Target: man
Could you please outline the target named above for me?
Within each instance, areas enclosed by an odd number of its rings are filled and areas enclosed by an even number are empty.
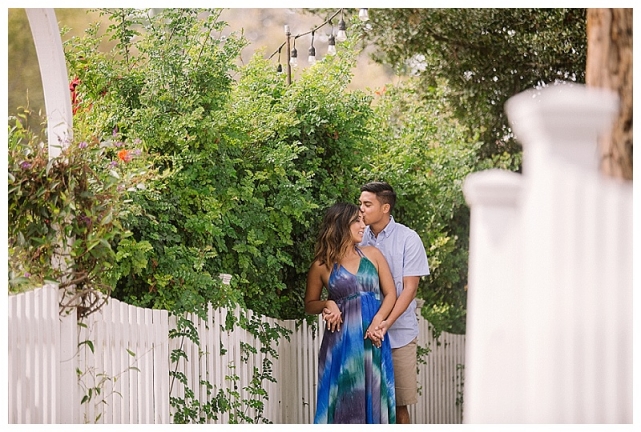
[[[387,333],[392,347],[396,390],[396,415],[397,423],[410,424],[408,405],[418,403],[417,375],[417,351],[418,321],[415,313],[416,305],[415,298],[420,278],[430,273],[426,253],[421,239],[415,231],[395,221],[391,214],[396,203],[396,195],[392,187],[384,182],[370,182],[361,187],[361,193],[359,201],[360,209],[363,215],[363,220],[367,226],[363,236],[362,246],[373,245],[381,251],[387,260],[393,277],[397,293],[397,302],[386,320],[381,323],[381,335]]]

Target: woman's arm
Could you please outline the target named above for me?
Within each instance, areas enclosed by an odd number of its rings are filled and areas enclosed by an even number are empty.
[[[373,318],[372,322],[366,332],[365,336],[370,338],[379,348],[386,330],[383,323],[392,310],[397,299],[393,278],[387,262],[383,254],[376,247],[372,247],[367,251],[369,259],[374,262],[378,271],[381,294],[383,298],[379,309]]]
[[[306,314],[318,314],[323,313],[323,317],[327,324],[327,328],[332,331],[339,330],[342,322],[341,312],[336,303],[332,300],[321,300],[321,295],[324,285],[323,276],[327,271],[326,267],[315,261],[311,266],[308,273],[306,291],[304,301]]]

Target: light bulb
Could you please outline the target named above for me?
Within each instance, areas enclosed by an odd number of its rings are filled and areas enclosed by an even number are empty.
[[[290,64],[293,67],[298,67],[297,52],[296,48],[291,49]]]
[[[312,65],[316,63],[315,50],[315,49],[312,45],[309,49],[308,57],[308,61],[310,65]]]
[[[368,13],[368,9],[366,8],[361,8],[359,11],[359,19],[362,21],[368,21],[369,19]]]
[[[330,55],[334,55],[336,54],[335,39],[333,35],[329,35],[329,40],[327,54]]]
[[[342,17],[339,23],[339,29],[336,36],[336,41],[341,42],[345,41],[347,39],[346,30],[346,25]]]

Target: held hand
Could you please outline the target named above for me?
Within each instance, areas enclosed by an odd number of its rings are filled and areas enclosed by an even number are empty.
[[[365,337],[362,339],[367,339],[371,340],[373,345],[377,348],[380,348],[383,344],[383,339],[379,337],[379,336],[370,326],[365,333]]]
[[[382,346],[382,342],[387,331],[388,325],[387,321],[384,320],[379,323],[372,322],[372,323],[366,332],[365,337],[370,339],[378,349]]]
[[[323,309],[322,314],[323,319],[327,325],[327,329],[333,332],[336,331],[340,331],[340,328],[342,321],[341,313],[337,306],[333,301],[327,305],[329,306]]]
[[[383,339],[388,329],[389,328],[388,323],[385,319],[379,323],[379,325],[374,328],[374,332],[381,338],[379,339]]]
[[[365,336],[364,339],[369,338],[372,342],[375,347],[380,348],[382,345],[382,340],[383,340],[377,333],[370,329],[369,329],[365,332]]]
[[[370,339],[377,348],[381,348],[384,338],[385,331],[381,331],[380,329],[384,322],[385,321],[378,321],[381,319],[375,316],[367,330],[365,334],[365,337]]]

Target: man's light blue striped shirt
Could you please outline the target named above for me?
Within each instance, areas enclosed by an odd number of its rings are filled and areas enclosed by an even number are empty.
[[[376,238],[368,225],[365,230],[361,246],[376,246],[386,258],[392,274],[398,296],[403,290],[403,276],[424,276],[429,274],[429,266],[424,246],[418,234],[413,230],[402,224],[395,222],[392,216],[390,221]],[[417,302],[413,299],[408,308],[396,321],[388,331],[392,348],[404,346],[418,336],[418,323],[415,312]]]

